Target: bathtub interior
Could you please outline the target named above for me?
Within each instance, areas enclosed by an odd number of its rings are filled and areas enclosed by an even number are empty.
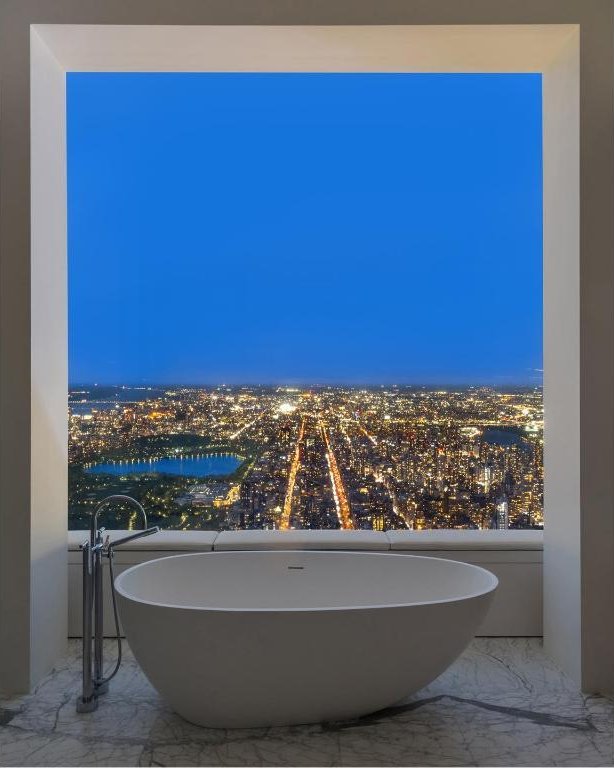
[[[174,556],[140,564],[124,572],[116,580],[117,591],[126,598],[151,604],[205,609],[242,611],[257,610],[309,610],[419,604],[463,599],[492,591],[497,585],[496,577],[484,569],[461,562],[418,556],[351,552],[333,552],[270,551],[266,552],[215,552]]]

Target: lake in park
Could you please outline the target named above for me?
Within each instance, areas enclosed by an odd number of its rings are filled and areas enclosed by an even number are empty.
[[[136,474],[151,474],[155,473],[197,478],[228,475],[235,471],[242,464],[243,458],[233,454],[200,454],[195,456],[173,457],[166,457],[147,460],[140,460],[94,464],[85,469],[86,473],[95,474],[127,475]]]

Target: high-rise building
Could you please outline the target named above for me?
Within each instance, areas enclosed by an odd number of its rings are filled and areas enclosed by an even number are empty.
[[[507,498],[504,496],[499,498],[496,505],[497,521],[497,529],[502,530],[507,530],[509,526],[509,504]]]

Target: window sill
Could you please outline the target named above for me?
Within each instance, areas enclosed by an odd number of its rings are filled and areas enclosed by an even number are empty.
[[[381,532],[373,531],[307,530],[274,531],[268,530],[249,530],[245,531],[166,531],[128,543],[122,547],[122,551],[212,551],[286,549],[310,549],[367,551],[452,550],[491,551],[499,550],[516,551],[541,551],[543,547],[543,530],[496,531],[438,530]],[[89,534],[85,530],[68,530],[68,551],[76,551]],[[128,534],[127,530],[107,532],[113,540]]]

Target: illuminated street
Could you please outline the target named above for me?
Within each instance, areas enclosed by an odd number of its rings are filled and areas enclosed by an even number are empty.
[[[300,427],[296,447],[289,472],[288,485],[280,525],[280,529],[285,530],[290,527],[290,521],[292,510],[292,506],[296,477],[300,464],[301,445],[304,433],[305,421],[303,418]]]

